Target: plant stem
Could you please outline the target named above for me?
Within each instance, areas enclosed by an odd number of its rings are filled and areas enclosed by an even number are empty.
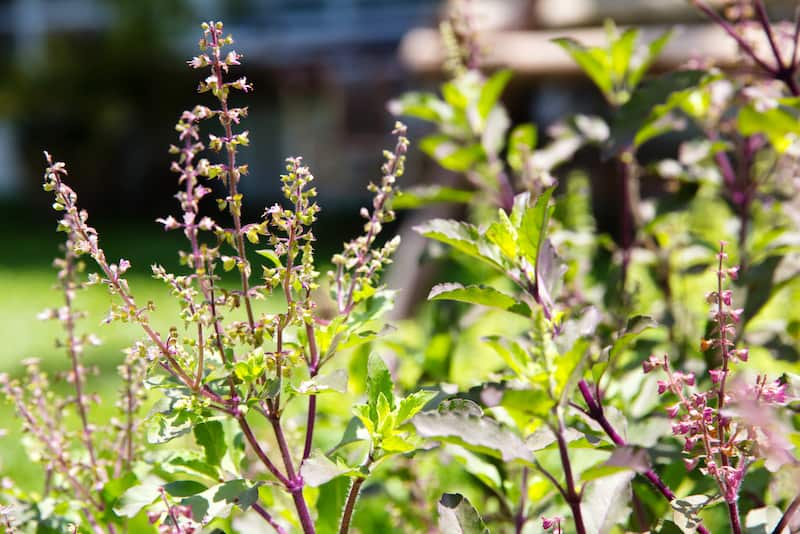
[[[280,423],[279,417],[273,412],[269,412],[269,420],[274,432],[281,454],[288,478],[287,490],[291,493],[303,530],[305,534],[315,534],[315,528],[306,502],[303,495],[303,480],[296,472],[294,466],[284,433]]]
[[[287,534],[285,529],[278,523],[275,520],[269,512],[258,503],[254,503],[252,506],[253,510],[257,513],[279,534]]]
[[[303,460],[307,459],[311,453],[315,423],[316,415],[316,405],[317,395],[310,395],[308,403],[307,424],[303,456]],[[318,374],[319,366],[319,355],[313,325],[306,323],[306,332],[308,340],[310,356],[309,365],[309,374],[312,379]]]
[[[80,363],[75,334],[74,314],[73,309],[75,258],[74,253],[71,249],[71,243],[68,243],[65,258],[64,276],[62,283],[65,299],[65,304],[67,313],[64,325],[67,336],[67,341],[66,345],[72,366],[73,382],[76,396],[75,400],[81,422],[82,440],[87,450],[92,470],[92,477],[96,482],[100,482],[95,450],[88,421],[86,399],[83,390],[83,380],[84,370]]]
[[[237,419],[246,439],[251,446],[258,457],[267,468],[278,480],[282,484],[288,488],[290,485],[290,480],[278,470],[274,464],[268,457],[261,447],[244,415],[240,415]]]
[[[772,534],[782,534],[783,530],[788,527],[793,516],[797,511],[800,507],[800,493],[792,501],[789,506],[786,510],[778,523],[772,532]]]
[[[346,534],[349,532],[351,520],[360,491],[361,487],[366,479],[366,475],[355,477],[349,491],[342,517],[340,523],[339,534]],[[367,457],[361,465],[361,472],[367,473],[374,460],[371,450]]]
[[[581,495],[576,490],[570,461],[566,441],[564,437],[565,427],[561,410],[557,408],[558,427],[554,433],[557,440],[560,457],[565,478],[565,495],[567,502],[571,509],[577,534],[586,534],[586,529],[582,518],[581,501]]]
[[[520,488],[520,500],[517,513],[514,518],[515,530],[515,534],[521,534],[525,524],[528,518],[525,513],[526,499],[527,495],[528,477],[529,472],[528,467],[524,467],[522,472]]]
[[[239,172],[236,163],[236,148],[231,142],[233,136],[227,98],[222,90],[224,86],[224,82],[222,70],[222,61],[220,54],[219,30],[212,23],[211,30],[213,52],[213,68],[219,90],[219,100],[221,107],[220,120],[224,127],[228,160],[227,167],[228,188],[231,199],[230,206],[230,212],[233,219],[235,233],[234,238],[239,259],[244,265],[240,270],[242,290],[251,334],[255,334],[255,324],[250,297],[249,276],[249,264],[247,260],[241,226],[241,218],[239,201],[237,201]]]
[[[354,511],[356,502],[360,491],[360,489],[366,479],[362,477],[358,477],[353,480],[348,495],[343,513],[340,524],[339,534],[345,534],[349,532],[352,515]]]

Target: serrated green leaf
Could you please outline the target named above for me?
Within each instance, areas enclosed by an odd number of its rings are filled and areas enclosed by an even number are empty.
[[[663,49],[670,40],[674,34],[674,30],[670,29],[662,34],[647,45],[647,53],[637,67],[631,70],[628,76],[628,84],[632,91],[636,88],[649,68],[660,54]]]
[[[394,404],[393,381],[390,373],[384,361],[378,354],[373,353],[368,357],[367,374],[367,402],[371,412],[377,415],[376,411],[378,406],[380,397],[383,396],[385,401],[391,410]],[[378,420],[376,416],[374,421]]]
[[[610,531],[612,527],[630,515],[629,503],[631,494],[630,483],[635,474],[633,471],[623,471],[586,484],[581,501],[581,509],[587,534],[604,534]]]
[[[494,221],[489,227],[486,232],[486,237],[493,243],[499,247],[504,257],[513,262],[517,259],[517,231],[510,219],[501,208],[498,212],[498,220]]]
[[[415,227],[414,230],[424,236],[449,245],[461,252],[485,262],[503,272],[501,253],[498,247],[484,238],[475,226],[458,221],[442,219],[433,219]]]
[[[479,514],[476,510],[466,498],[459,494],[443,494],[437,505],[439,516],[438,524],[439,530],[442,534],[489,534],[489,531]]]
[[[515,313],[530,318],[532,313],[529,306],[525,303],[517,300],[511,296],[487,286],[463,286],[457,283],[444,283],[433,287],[428,296],[428,300],[450,300],[492,307]]]
[[[310,457],[304,460],[301,467],[301,474],[305,483],[312,487],[318,487],[337,477],[349,472],[351,470],[345,465],[341,465],[331,460],[320,451],[314,450]]]
[[[559,38],[552,41],[558,45],[568,53],[607,98],[611,97],[613,90],[613,83],[611,77],[611,70],[610,59],[606,50],[599,48],[588,48],[573,39],[567,38]]]
[[[488,454],[506,461],[521,460],[527,462],[533,462],[533,457],[519,436],[506,427],[491,418],[475,413],[476,405],[466,409],[460,408],[446,409],[436,412],[423,412],[418,414],[412,419],[412,423],[421,437],[456,443],[474,451]]]
[[[397,412],[397,423],[402,424],[422,410],[427,403],[436,396],[435,392],[421,390],[410,394],[401,400],[400,400]]]
[[[537,198],[532,206],[528,206],[523,213],[518,234],[518,247],[521,254],[529,261],[530,265],[535,266],[537,262],[540,247],[545,237],[550,216],[553,208],[549,206],[549,201],[555,188],[554,187],[546,190]]]

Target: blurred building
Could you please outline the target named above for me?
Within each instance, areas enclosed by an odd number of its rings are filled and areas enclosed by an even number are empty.
[[[302,154],[320,180],[319,188],[325,202],[347,204],[360,200],[365,183],[375,177],[393,120],[384,109],[386,101],[406,89],[407,73],[396,57],[400,39],[414,27],[435,25],[440,5],[439,0],[125,0],[0,0],[0,17],[6,22],[0,30],[14,44],[9,59],[16,74],[2,84],[4,98],[0,98],[0,197],[25,198],[38,190],[42,148],[47,147],[76,170],[85,201],[97,210],[148,214],[153,191],[174,189],[165,148],[174,135],[171,127],[181,110],[208,99],[191,95],[198,77],[185,67],[184,60],[196,54],[201,20],[223,20],[246,59],[241,72],[254,82],[256,91],[244,102],[252,111],[246,126],[250,130],[253,148],[242,151],[255,175],[243,184],[252,201],[274,200],[284,157]]]

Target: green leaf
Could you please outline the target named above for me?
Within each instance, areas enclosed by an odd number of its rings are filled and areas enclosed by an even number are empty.
[[[509,137],[507,159],[509,164],[515,171],[519,172],[525,167],[524,154],[531,154],[536,147],[538,135],[537,129],[535,125],[529,123],[515,126]]]
[[[610,42],[610,54],[612,74],[615,85],[623,85],[630,66],[631,60],[635,50],[635,46],[638,38],[639,30],[634,28],[629,28],[622,33],[618,38],[614,39]],[[620,102],[618,95],[615,101]]]
[[[709,505],[715,500],[714,497],[710,497],[705,495],[692,495],[686,497],[674,499],[671,503],[673,510],[673,522],[686,534],[694,533],[701,520],[698,514],[700,510]]]
[[[447,448],[447,452],[463,465],[466,471],[477,478],[484,484],[489,487],[497,490],[501,490],[503,482],[499,471],[497,467],[477,454],[475,454],[460,446],[451,444]]]
[[[347,473],[351,471],[348,466],[334,462],[324,455],[321,451],[315,450],[310,457],[304,460],[301,467],[301,474],[306,484],[312,487],[318,487],[339,476]]]
[[[204,491],[208,488],[201,483],[191,480],[181,480],[179,481],[175,481],[168,483],[163,486],[165,491],[173,497],[187,497]]]
[[[396,99],[389,102],[388,107],[389,111],[395,115],[403,115],[418,118],[427,121],[437,123],[447,122],[452,116],[453,112],[450,106],[435,95],[430,93],[414,92],[409,92]]]
[[[482,339],[488,345],[501,357],[509,368],[516,374],[521,377],[526,377],[529,371],[530,357],[527,352],[518,342],[496,336],[488,336]]]
[[[120,497],[114,508],[114,512],[118,515],[124,517],[134,517],[144,508],[160,497],[160,484],[151,482],[131,487]]]
[[[427,403],[436,396],[436,392],[420,390],[409,395],[401,400],[398,407],[397,416],[397,423],[402,424],[422,410]]]
[[[504,108],[498,107],[492,110],[486,120],[481,136],[481,144],[486,155],[497,156],[503,148],[506,140],[506,134],[511,124],[507,111]]]
[[[512,75],[512,70],[504,69],[495,73],[486,81],[481,89],[478,105],[478,111],[481,118],[485,120],[495,106]]]
[[[681,103],[679,98],[670,98],[675,94],[682,94],[686,91],[694,88],[709,78],[705,71],[698,70],[675,71],[649,81],[637,90],[619,110],[611,126],[611,153],[617,153],[631,146],[640,146],[660,131],[646,129]]]
[[[424,236],[449,245],[463,253],[486,262],[497,269],[503,271],[500,249],[484,238],[475,226],[458,221],[442,219],[433,219],[413,228],[419,233]]]
[[[529,306],[523,302],[518,301],[513,297],[488,286],[463,286],[457,283],[443,283],[433,287],[428,296],[428,300],[448,300],[492,307],[504,310],[530,318],[532,313]]]
[[[197,424],[193,430],[196,442],[203,447],[206,461],[211,465],[218,466],[224,456],[227,449],[223,427],[221,422],[217,421],[211,421]]]
[[[635,89],[638,85],[647,71],[650,67],[674,34],[674,30],[670,29],[648,44],[647,49],[647,53],[639,65],[630,71],[628,78],[628,85],[631,90]]]
[[[455,443],[474,451],[484,453],[507,462],[518,460],[533,462],[532,455],[520,437],[496,421],[483,415],[477,405],[465,401],[450,409],[451,404],[443,404],[438,412],[421,412],[412,419],[412,423],[421,437]]]
[[[559,400],[559,404],[563,406],[568,402],[573,390],[583,374],[584,367],[589,358],[589,348],[591,344],[590,339],[582,338],[576,341],[571,349],[566,353],[560,356],[555,362],[556,366],[554,374],[555,389],[554,394],[554,398]]]
[[[259,255],[269,260],[276,268],[280,268],[283,266],[280,258],[274,250],[270,249],[261,249],[254,251]]]
[[[133,472],[128,472],[118,478],[112,479],[104,484],[101,494],[104,503],[111,505],[113,505],[122,494],[137,483],[138,479]]]
[[[476,162],[483,160],[485,157],[484,149],[481,144],[476,143],[464,146],[459,144],[446,135],[439,134],[424,137],[419,143],[419,149],[431,157],[444,168],[456,172],[464,172],[472,168]]]
[[[439,515],[438,525],[439,531],[443,534],[489,534],[489,531],[479,514],[471,504],[468,499],[459,494],[446,494],[442,495],[438,503],[437,508]]]
[[[438,203],[453,203],[466,204],[470,203],[475,196],[475,192],[436,185],[428,185],[409,188],[401,191],[391,200],[391,207],[396,210],[403,209],[412,209]]]
[[[486,231],[486,237],[493,243],[499,247],[504,257],[513,262],[516,261],[518,249],[517,246],[517,231],[512,222],[503,209],[498,209],[498,220],[493,222]]]
[[[737,122],[740,133],[746,136],[761,134],[766,136],[777,152],[783,153],[800,140],[800,98],[786,98],[778,100],[778,106],[764,110],[759,111],[754,104],[750,104],[740,109]]]
[[[652,317],[643,315],[636,315],[628,319],[626,326],[623,332],[614,342],[611,347],[609,354],[609,359],[613,360],[615,358],[632,343],[644,332],[650,329],[658,327],[658,324]]]
[[[611,99],[613,92],[613,83],[611,77],[611,70],[610,59],[606,50],[599,48],[588,48],[574,40],[569,38],[559,38],[552,41],[565,50],[595,84],[607,98]]]
[[[367,394],[368,402],[371,412],[376,412],[380,397],[382,394],[390,408],[394,406],[393,381],[390,373],[384,361],[378,354],[373,353],[369,356],[367,368]]]
[[[630,515],[628,504],[631,495],[630,482],[635,475],[634,471],[625,471],[587,483],[582,495],[581,508],[587,534],[604,534],[610,531],[612,527]]]
[[[753,509],[748,512],[745,520],[746,534],[771,534],[774,530],[781,518],[783,514],[780,509],[774,506],[767,506],[759,508]]]
[[[536,265],[538,258],[539,250],[545,237],[549,218],[553,210],[549,205],[549,201],[555,188],[553,187],[544,191],[536,200],[533,206],[528,206],[523,213],[518,236],[518,246],[521,253],[529,261],[532,266]]]
[[[258,500],[258,487],[263,483],[259,482],[251,486],[249,482],[243,479],[237,479],[228,481],[210,489],[213,490],[213,501],[218,502],[223,501],[227,503],[235,503],[241,510],[246,510]]]
[[[315,395],[322,393],[335,392],[346,393],[348,384],[348,376],[346,370],[342,369],[338,369],[326,375],[322,375],[302,382],[295,390],[296,393],[301,394]]]

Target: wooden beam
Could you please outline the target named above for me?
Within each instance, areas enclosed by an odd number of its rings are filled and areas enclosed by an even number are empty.
[[[596,27],[537,31],[505,31],[483,34],[483,41],[486,52],[484,64],[487,68],[508,67],[521,74],[533,76],[560,75],[576,75],[580,70],[570,58],[552,39],[559,37],[569,37],[588,45],[602,45],[606,38],[604,29]],[[676,34],[662,52],[654,68],[661,69],[674,68],[693,58],[708,60],[721,67],[741,66],[742,58],[734,41],[722,29],[710,24],[676,26]],[[440,71],[444,60],[444,52],[437,29],[419,28],[411,31],[402,40],[399,51],[401,61],[412,71],[422,73],[435,73]],[[643,40],[650,41],[671,27],[665,26],[643,26],[641,36]],[[765,53],[764,60],[771,60],[771,56]]]

